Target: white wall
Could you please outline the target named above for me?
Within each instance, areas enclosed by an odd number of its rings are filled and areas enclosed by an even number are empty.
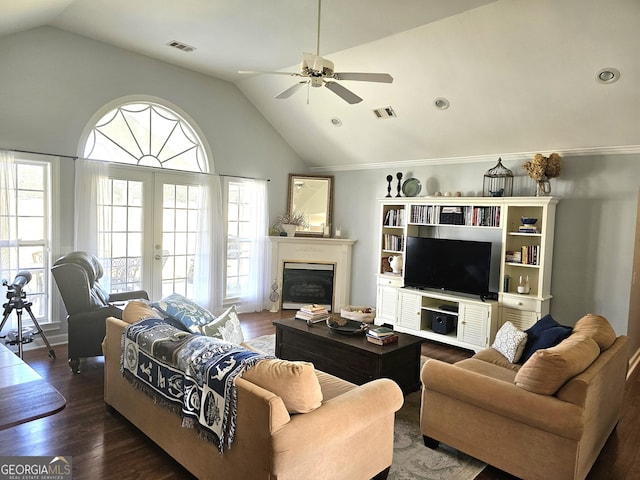
[[[162,98],[186,112],[201,130],[212,151],[217,173],[270,179],[269,188],[271,219],[282,213],[286,208],[288,172],[306,172],[305,165],[291,148],[233,84],[104,44],[51,27],[43,27],[1,38],[0,48],[0,148],[24,150],[75,156],[78,152],[80,137],[90,118],[106,104],[118,98],[137,94]],[[74,167],[73,160],[61,159],[60,166],[60,241],[57,251],[52,252],[54,259],[73,247],[73,203]],[[66,331],[66,322],[62,322],[62,331]]]
[[[599,313],[608,318],[618,334],[627,334],[637,200],[640,175],[640,154],[612,156],[572,157],[564,158],[562,177],[552,180],[552,195],[563,197],[557,208],[553,265],[551,314],[561,323],[572,325],[585,313]],[[386,174],[394,175],[392,195],[396,195],[396,171],[402,171],[405,179],[411,176],[418,178],[424,187],[421,194],[459,190],[468,195],[481,193],[484,173],[497,162],[484,164],[478,163],[414,168],[412,172],[391,167],[381,170],[335,172],[335,226],[342,226],[349,238],[357,239],[354,249],[352,295],[352,303],[375,305],[375,285],[377,238],[377,200],[387,194]],[[515,173],[514,195],[532,195],[535,186],[521,167],[522,162],[508,163],[504,165]]]
[[[187,113],[201,129],[213,153],[216,172],[271,179],[269,193],[273,199],[274,217],[286,208],[287,172],[292,171],[306,171],[306,167],[291,148],[233,84],[117,48],[51,27],[42,27],[2,38],[0,45],[0,148],[29,150],[77,156],[80,136],[89,119],[103,106],[115,99],[136,94],[155,96],[167,100]]]

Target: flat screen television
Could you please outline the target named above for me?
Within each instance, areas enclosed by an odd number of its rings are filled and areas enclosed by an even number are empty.
[[[489,293],[491,262],[491,242],[416,237],[408,236],[406,246],[404,272],[404,280],[405,286],[420,288],[430,288],[477,295],[485,298]]]

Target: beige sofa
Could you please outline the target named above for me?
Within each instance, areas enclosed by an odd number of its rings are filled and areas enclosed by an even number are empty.
[[[392,462],[395,412],[403,405],[403,396],[399,387],[392,380],[382,379],[358,386],[315,370],[322,394],[322,404],[310,413],[290,414],[280,396],[243,378],[237,378],[238,411],[235,439],[231,447],[220,456],[215,445],[199,437],[195,429],[182,428],[180,416],[155,403],[153,399],[131,385],[121,374],[120,365],[122,335],[127,322],[108,317],[105,340],[103,346],[105,359],[104,396],[106,404],[121,414],[199,479],[238,480],[257,479],[298,480],[303,478],[345,480],[378,478],[385,479]]]
[[[493,347],[479,352],[475,356],[452,365],[428,359],[421,372],[423,386],[421,410],[421,430],[427,446],[434,448],[442,442],[509,473],[524,479],[557,480],[584,479],[620,418],[628,362],[627,351],[627,337],[617,336],[605,318],[589,314],[578,321],[570,336],[554,347],[536,351],[523,365],[511,364]]]

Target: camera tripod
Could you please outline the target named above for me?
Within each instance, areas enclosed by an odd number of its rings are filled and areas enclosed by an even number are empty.
[[[49,343],[44,333],[31,310],[32,302],[28,301],[24,301],[26,295],[23,291],[13,295],[9,291],[6,297],[10,300],[7,303],[3,304],[4,312],[2,321],[0,325],[0,331],[3,329],[6,322],[13,310],[17,311],[16,312],[18,322],[17,339],[13,342],[6,342],[10,344],[18,344],[18,354],[20,358],[23,358],[23,343],[28,343],[23,340],[22,324],[22,313],[24,308],[29,315],[36,329],[36,333],[40,335],[48,349],[49,356],[54,359],[56,358],[55,352]]]

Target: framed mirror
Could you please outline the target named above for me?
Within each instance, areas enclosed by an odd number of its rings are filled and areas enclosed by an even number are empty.
[[[288,214],[299,213],[303,214],[308,225],[296,227],[296,236],[323,236],[325,226],[329,227],[329,234],[332,218],[333,196],[333,176],[322,176],[302,174],[289,174],[288,197]]]

